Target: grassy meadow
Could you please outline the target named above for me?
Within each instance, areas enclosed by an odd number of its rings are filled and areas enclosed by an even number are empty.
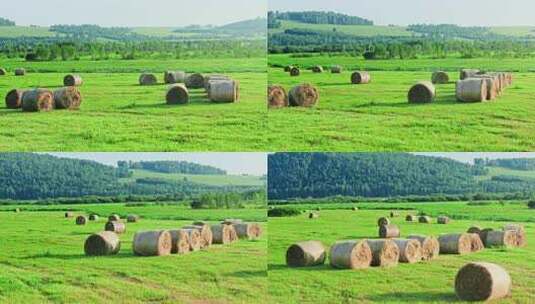
[[[319,104],[310,109],[290,108],[270,110],[268,116],[270,130],[293,130],[289,132],[272,132],[269,139],[273,150],[296,151],[489,151],[527,151],[535,148],[535,119],[533,113],[531,84],[535,79],[535,74],[530,73],[535,66],[535,61],[527,59],[475,59],[471,60],[457,59],[376,60],[368,61],[347,56],[332,56],[292,57],[288,55],[269,55],[269,83],[282,85],[288,90],[296,84],[311,83],[318,88],[320,97]],[[483,103],[458,103],[455,97],[455,82],[462,67],[477,67],[492,70],[514,70],[514,84],[507,88],[504,94],[495,101]],[[407,102],[407,92],[413,84],[422,80],[430,80],[432,70],[448,70],[451,83],[437,86],[437,98],[433,104],[414,105]],[[371,70],[372,83],[366,85],[351,85],[350,76],[353,70]],[[342,65],[345,70],[342,74],[331,74],[328,70],[321,74],[315,74],[306,69],[318,64],[327,67],[337,64]],[[297,77],[290,77],[281,67],[292,64],[302,67],[302,74]]]
[[[132,252],[132,239],[136,231],[159,229],[179,228],[196,220],[210,220],[214,223],[228,217],[260,222],[265,231],[265,210],[188,210],[182,207],[164,206],[152,206],[126,207],[122,205],[83,205],[77,206],[60,206],[22,207],[22,212],[16,213],[3,208],[0,217],[4,230],[0,238],[1,247],[10,249],[0,252],[0,302],[7,303],[218,303],[250,303],[251,299],[259,303],[267,303],[267,278],[266,274],[267,232],[258,241],[242,241],[229,245],[214,245],[207,250],[179,256],[173,255],[162,257],[135,257]],[[85,257],[83,249],[84,240],[92,233],[103,230],[106,216],[115,212],[123,216],[130,213],[138,214],[143,218],[137,223],[127,223],[127,233],[120,235],[121,250],[117,256],[97,257]],[[99,213],[102,217],[99,222],[89,222],[84,226],[75,226],[75,218],[64,218],[63,210],[76,210],[75,214]]]
[[[327,247],[339,240],[374,238],[378,236],[377,219],[382,216],[387,216],[392,208],[399,208],[401,204],[376,204],[384,210],[372,210],[373,203],[358,203],[360,211],[350,211],[350,204],[334,206],[325,204],[320,207],[334,209],[322,209],[319,219],[309,221],[308,214],[302,214],[296,217],[276,218],[269,218],[269,246],[268,269],[270,300],[273,303],[447,303],[458,302],[454,290],[454,280],[458,269],[468,262],[483,261],[495,263],[504,267],[512,277],[513,285],[512,297],[499,303],[530,303],[534,301],[535,287],[532,283],[535,278],[535,257],[532,253],[535,248],[535,215],[533,210],[528,210],[525,204],[507,204],[498,208],[490,206],[466,207],[466,203],[431,203],[403,204],[408,209],[412,206],[414,210],[403,210],[400,217],[393,218],[392,222],[400,227],[402,237],[411,234],[424,234],[437,236],[442,233],[464,232],[472,225],[494,228],[501,228],[506,222],[522,222],[525,226],[529,244],[523,248],[506,249],[500,248],[486,249],[480,252],[461,256],[457,255],[442,255],[436,260],[414,264],[401,264],[394,268],[371,268],[364,270],[336,270],[327,265],[317,267],[289,268],[285,265],[285,252],[290,245],[296,242],[306,240],[321,240]],[[452,223],[446,225],[410,223],[405,222],[405,214],[417,214],[420,210],[432,215],[447,214],[453,217]],[[507,221],[493,219],[491,211],[498,212],[507,217]],[[311,208],[316,206],[295,205],[299,208]]]
[[[146,170],[137,169],[131,171],[134,173],[130,179],[145,178],[160,178],[170,180],[181,181],[185,179],[191,182],[216,186],[261,186],[265,185],[265,181],[262,177],[246,175],[210,175],[188,174],[183,174],[175,173],[177,174],[162,173]]]

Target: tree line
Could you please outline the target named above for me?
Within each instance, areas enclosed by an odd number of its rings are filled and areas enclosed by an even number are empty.
[[[499,167],[511,169],[516,170],[531,171],[535,170],[535,158],[514,158],[512,159],[476,159],[474,163],[480,164],[486,166]]]
[[[268,28],[276,28],[280,27],[280,20],[285,20],[305,23],[314,24],[322,24],[345,25],[374,25],[373,21],[364,18],[333,12],[313,11],[291,12],[268,11]]]
[[[225,175],[228,173],[226,171],[212,166],[207,165],[203,165],[184,161],[142,161],[138,162],[122,162],[118,165],[121,167],[127,166],[130,169],[140,169],[157,172],[164,173],[193,174],[196,175]]]
[[[0,26],[15,26],[16,24],[15,22],[10,20],[6,18],[0,17]]]

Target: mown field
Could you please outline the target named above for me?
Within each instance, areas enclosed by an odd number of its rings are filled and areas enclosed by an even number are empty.
[[[106,205],[91,205],[87,209],[107,217],[112,211],[120,214],[135,213],[143,216],[139,223],[127,223],[127,233],[121,236],[121,250],[118,255],[106,257],[85,257],[83,250],[84,241],[92,233],[104,230],[105,219],[82,226],[75,225],[74,218],[65,219],[62,212],[51,206],[42,211],[0,212],[0,220],[4,228],[0,240],[2,250],[0,257],[0,302],[7,303],[203,303],[250,303],[253,298],[255,302],[267,303],[267,278],[266,273],[267,233],[258,241],[240,241],[231,245],[214,245],[207,250],[180,256],[174,255],[162,257],[138,257],[133,255],[131,246],[134,232],[144,230],[178,228],[199,219],[209,219],[214,222],[230,216],[252,220],[265,220],[265,210],[216,210],[193,212],[164,206],[125,208]],[[173,216],[181,219],[168,219]]]
[[[246,59],[206,59],[178,60],[92,61],[84,60],[80,61],[33,63],[0,60],[0,65],[11,71],[16,67],[26,67],[29,72],[25,77],[5,76],[0,77],[0,96],[5,96],[8,91],[14,88],[44,87],[53,89],[62,86],[64,75],[69,72],[80,73],[84,80],[84,85],[80,88],[84,99],[80,111],[55,111],[48,113],[23,113],[18,110],[7,110],[2,102],[0,109],[0,150],[7,151],[201,151],[262,151],[266,145],[264,133],[266,122],[265,92],[266,74],[265,58]],[[216,104],[209,101],[204,90],[190,90],[190,104],[181,106],[169,106],[164,103],[167,85],[163,84],[163,72],[168,69],[185,70],[189,72],[223,73],[241,81],[240,101],[232,104]],[[155,72],[161,84],[154,86],[139,86],[138,81],[139,73],[145,71]]]
[[[338,240],[377,238],[377,218],[389,214],[385,206],[385,210],[366,210],[352,211],[348,209],[321,210],[319,219],[309,220],[306,214],[285,218],[269,218],[269,246],[268,269],[270,300],[274,303],[368,303],[376,302],[385,303],[445,303],[458,302],[454,290],[454,281],[457,270],[466,263],[474,261],[485,261],[502,265],[511,275],[513,283],[512,297],[500,303],[534,303],[535,287],[532,283],[535,278],[535,257],[532,253],[535,248],[535,222],[524,223],[527,230],[528,244],[525,248],[505,249],[501,248],[487,249],[481,252],[462,256],[454,255],[442,255],[436,260],[414,264],[401,264],[394,268],[371,268],[364,270],[336,270],[327,265],[317,267],[289,268],[285,265],[285,251],[292,243],[304,240],[320,240],[328,247]],[[476,225],[493,228],[501,228],[506,222],[483,219],[486,207],[462,208],[458,202],[456,208],[444,208],[439,204],[430,204],[420,203],[421,208],[431,211],[433,215],[442,214],[456,215],[465,219],[454,219],[449,225],[406,223],[403,217],[409,213],[413,214],[417,211],[403,211],[399,217],[393,219],[393,223],[400,227],[402,237],[415,233],[433,235],[444,233],[463,232],[471,226]],[[500,212],[514,217],[509,222],[521,222],[528,217],[535,220],[535,214],[524,206],[523,211],[524,216],[518,216],[517,205],[500,206]]]
[[[427,59],[415,60],[367,61],[351,57],[314,56],[307,58],[293,58],[287,55],[270,55],[269,83],[282,85],[287,89],[302,83],[311,83],[319,89],[320,103],[313,109],[290,108],[270,110],[268,116],[270,130],[291,130],[291,132],[272,132],[269,136],[272,150],[295,151],[491,151],[527,151],[535,148],[535,121],[532,104],[533,92],[530,85],[535,79],[535,74],[529,72],[534,60],[504,60],[482,59],[467,60],[453,59],[437,60]],[[455,100],[455,82],[462,67],[477,67],[493,70],[519,70],[514,75],[514,82],[498,100],[492,102],[463,104]],[[430,80],[431,72],[440,69],[448,70],[451,82],[445,85],[437,85],[437,97],[434,104],[412,105],[407,103],[407,92],[413,84],[422,80]],[[307,70],[302,71],[301,76],[291,78],[281,67],[295,63],[305,69],[317,64],[327,67],[338,64],[346,68],[342,74],[332,74],[328,71],[319,75]],[[353,70],[371,70],[372,83],[365,85],[350,85],[350,75]]]

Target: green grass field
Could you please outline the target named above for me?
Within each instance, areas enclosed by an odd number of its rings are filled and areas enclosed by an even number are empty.
[[[80,111],[55,111],[47,113],[24,113],[19,110],[9,110],[0,104],[0,150],[7,151],[207,151],[260,151],[266,147],[264,132],[266,123],[265,89],[266,77],[265,58],[248,59],[176,60],[172,61],[150,60],[93,62],[83,61],[26,64],[18,61],[0,61],[0,66],[6,66],[10,71],[16,66],[26,67],[30,72],[24,77],[6,76],[0,77],[0,96],[5,96],[8,91],[14,88],[44,87],[53,89],[62,86],[65,73],[74,71],[82,75],[85,84],[80,88],[84,99]],[[190,104],[181,106],[169,106],[164,103],[167,85],[163,84],[163,71],[167,69],[179,69],[207,73],[224,73],[240,81],[240,101],[232,104],[216,104],[209,101],[204,90],[190,90]],[[142,70],[155,72],[161,84],[154,86],[139,86],[138,81],[139,74]]]
[[[29,37],[52,37],[56,36],[56,33],[50,31],[48,27],[26,26],[0,26],[0,37],[5,38]]]
[[[457,302],[454,290],[454,279],[458,269],[466,263],[474,261],[485,261],[499,264],[506,268],[513,280],[513,296],[502,303],[532,303],[535,299],[535,287],[532,283],[535,278],[535,257],[532,253],[535,248],[535,225],[533,221],[525,224],[529,243],[525,248],[504,249],[500,248],[486,249],[481,252],[462,256],[454,255],[442,255],[436,260],[414,264],[401,264],[397,267],[384,269],[374,268],[363,270],[336,270],[327,265],[317,267],[289,268],[285,265],[285,251],[292,243],[304,240],[320,240],[328,247],[338,240],[377,238],[377,218],[389,214],[385,205],[384,210],[322,210],[318,220],[309,220],[306,213],[295,217],[269,219],[269,246],[268,269],[270,300],[274,303],[444,303]],[[431,211],[433,215],[448,214],[466,219],[455,219],[448,225],[408,223],[404,222],[404,215],[418,211],[403,211],[399,217],[393,219],[393,223],[400,227],[402,237],[415,233],[433,235],[444,233],[465,232],[471,225],[480,225],[485,227],[500,228],[505,222],[482,220],[482,213],[486,213],[486,207],[462,208],[459,202],[454,208],[446,207],[442,204],[430,204],[420,203],[420,208]],[[493,209],[502,213],[515,216],[511,221],[521,221],[529,217],[535,219],[534,211],[524,206],[520,215],[517,204],[512,204]],[[321,207],[328,208],[328,204]]]
[[[82,226],[75,225],[74,218],[64,219],[62,211],[51,211],[56,207],[50,206],[48,211],[0,212],[0,219],[4,228],[0,241],[3,250],[0,254],[0,302],[7,303],[222,303],[250,303],[253,298],[255,302],[267,303],[267,278],[266,273],[267,233],[258,241],[242,241],[229,245],[214,245],[207,250],[180,256],[174,255],[163,257],[135,257],[131,249],[134,232],[144,230],[179,228],[195,220],[209,218],[215,222],[227,217],[239,217],[248,218],[247,214],[237,210],[213,210],[197,213],[169,207],[144,207],[123,209],[116,206],[102,206],[94,205],[87,208],[107,217],[111,212],[140,214],[142,218],[139,223],[127,223],[127,233],[121,236],[121,250],[118,255],[106,257],[85,257],[82,244],[91,233],[104,230],[105,219]],[[181,213],[180,220],[166,218]],[[263,214],[265,221],[265,210],[251,213]],[[256,215],[247,220],[255,220]],[[265,231],[266,225],[262,224]]]
[[[189,181],[197,183],[218,186],[261,186],[265,185],[265,180],[258,176],[240,175],[204,175],[182,174],[171,174],[161,173],[145,170],[135,169],[137,170],[132,170],[133,176],[129,179],[146,178],[159,178],[182,181],[185,177]]]
[[[282,85],[288,90],[296,84],[311,83],[319,89],[320,103],[313,109],[289,108],[270,110],[268,114],[270,130],[291,130],[291,132],[272,132],[269,137],[273,150],[283,151],[527,151],[535,148],[533,108],[531,83],[535,80],[535,74],[525,72],[529,65],[525,65],[520,72],[514,74],[515,81],[498,100],[492,102],[463,104],[456,101],[454,80],[458,79],[458,68],[480,66],[500,70],[514,66],[501,62],[491,63],[481,59],[472,61],[446,60],[366,61],[349,57],[329,57],[293,58],[281,55],[271,55],[269,61],[270,65],[277,66],[269,69],[268,83]],[[437,98],[434,104],[410,105],[407,101],[407,92],[415,82],[431,79],[431,70],[445,69],[450,71],[451,83],[437,86]],[[328,66],[341,63],[347,70],[341,74],[332,74],[328,71],[317,75],[305,69],[300,76],[291,77],[279,67],[289,64],[297,64],[304,68],[317,64]],[[350,85],[351,70],[371,70],[372,83],[367,85]]]

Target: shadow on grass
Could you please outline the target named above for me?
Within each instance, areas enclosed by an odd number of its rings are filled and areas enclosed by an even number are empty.
[[[287,270],[289,269],[297,271],[316,271],[320,270],[327,271],[336,271],[338,270],[330,267],[327,267],[327,265],[323,265],[304,267],[290,267],[285,264],[268,264],[268,271]]]
[[[437,97],[434,102],[430,103],[420,103],[398,102],[378,102],[374,101],[358,105],[353,108],[366,108],[381,107],[400,108],[421,107],[435,105],[455,105],[472,104],[470,103],[465,103],[456,101],[455,95],[442,95],[444,96]]]
[[[220,105],[224,105],[233,104],[230,102],[213,102],[209,100],[206,96],[200,95],[202,96],[190,96],[188,104],[181,104],[169,105],[163,101],[159,101],[155,103],[149,104],[137,104],[133,103],[123,106],[116,108],[120,110],[145,109],[159,109],[180,107],[197,106],[209,106],[214,107]]]
[[[230,273],[229,275],[233,277],[243,278],[260,277],[266,277],[267,275],[267,271],[263,270],[259,270],[257,271],[238,271]]]
[[[393,292],[365,297],[369,300],[373,302],[378,302],[382,303],[387,302],[408,303],[419,302],[445,302],[450,303],[459,301],[454,293],[438,292]]]
[[[22,258],[25,259],[31,260],[34,259],[48,259],[71,260],[79,260],[89,258],[93,259],[94,258],[109,259],[132,258],[137,257],[131,253],[120,253],[115,255],[103,256],[87,256],[83,253],[79,254],[63,254],[45,253],[40,254],[32,255]]]

